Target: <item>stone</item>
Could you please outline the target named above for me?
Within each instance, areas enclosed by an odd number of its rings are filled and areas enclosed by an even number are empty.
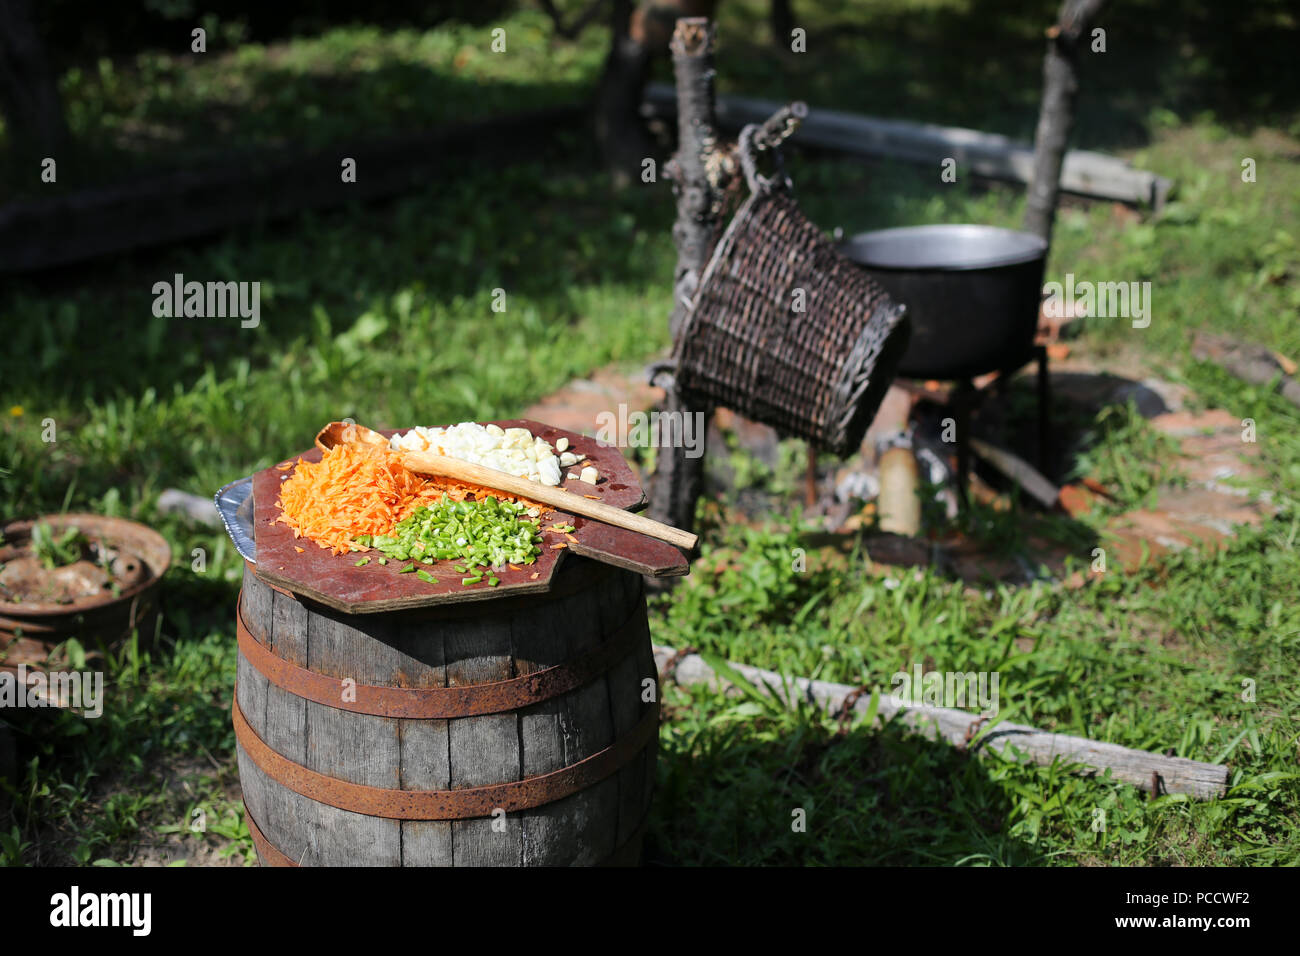
[[[1152,426],[1163,433],[1176,437],[1185,437],[1223,430],[1232,430],[1240,443],[1241,424],[1239,418],[1222,409],[1210,409],[1202,412],[1172,411],[1154,416],[1151,420]]]

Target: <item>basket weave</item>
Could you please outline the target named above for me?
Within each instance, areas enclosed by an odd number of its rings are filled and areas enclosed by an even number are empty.
[[[911,332],[904,305],[894,303],[873,279],[841,255],[780,188],[752,174],[752,162],[745,165],[752,191],[720,239],[701,278],[675,351],[677,384],[682,392],[728,408],[843,457],[856,451],[893,378]],[[796,290],[802,290],[803,311],[796,311]]]

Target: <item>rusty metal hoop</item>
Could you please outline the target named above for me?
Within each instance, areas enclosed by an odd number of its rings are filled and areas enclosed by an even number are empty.
[[[351,683],[302,667],[274,653],[252,635],[242,616],[242,590],[237,618],[238,649],[253,668],[273,684],[298,697],[342,710],[390,718],[449,719],[507,712],[538,704],[587,684],[633,653],[648,628],[644,606],[640,606],[604,641],[570,661],[506,680],[452,687],[407,688]]]
[[[237,744],[268,778],[309,799],[341,809],[370,816],[407,820],[459,820],[491,816],[498,809],[511,812],[535,808],[561,799],[600,782],[622,768],[652,740],[658,728],[659,705],[657,700],[630,730],[606,748],[562,769],[516,781],[455,790],[406,790],[382,788],[348,782],[304,767],[270,747],[250,726],[239,707],[237,688],[231,709]]]

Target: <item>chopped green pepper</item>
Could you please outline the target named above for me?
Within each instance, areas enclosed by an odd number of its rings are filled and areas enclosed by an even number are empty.
[[[416,561],[431,565],[439,561],[454,560],[455,571],[467,575],[462,581],[465,586],[482,581],[483,572],[472,573],[478,568],[496,569],[509,564],[532,564],[541,552],[542,537],[538,522],[525,517],[526,506],[490,495],[481,500],[453,502],[444,497],[432,505],[418,507],[388,534],[372,536],[368,544],[388,558]],[[489,585],[496,586],[499,582],[495,574],[489,574]],[[413,570],[414,563],[400,573]]]

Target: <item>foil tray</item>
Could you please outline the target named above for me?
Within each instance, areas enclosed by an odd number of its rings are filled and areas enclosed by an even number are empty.
[[[249,562],[256,563],[257,557],[253,523],[253,477],[249,476],[230,483],[221,488],[214,497],[216,507],[226,531],[239,554]]]

